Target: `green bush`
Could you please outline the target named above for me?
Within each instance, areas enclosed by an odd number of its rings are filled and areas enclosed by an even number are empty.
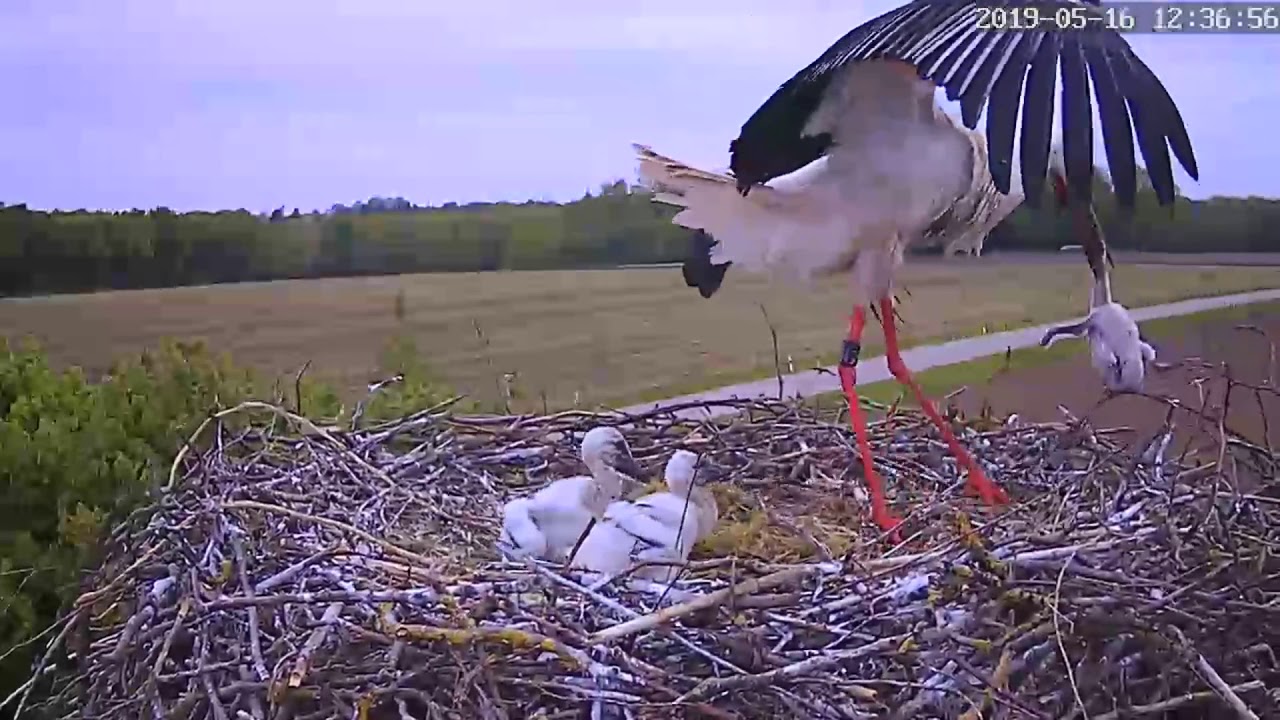
[[[89,382],[78,369],[61,371],[51,368],[38,348],[30,345],[15,350],[0,338],[0,653],[32,638],[55,620],[59,609],[78,595],[80,574],[95,563],[103,533],[164,483],[175,453],[208,414],[251,397],[271,398],[249,372],[235,367],[227,356],[215,357],[202,344],[168,343],[158,350],[120,364],[99,382]],[[385,390],[365,412],[371,420],[407,413],[448,397],[413,354],[412,344],[402,343],[388,356],[406,376],[406,381]],[[304,412],[312,418],[337,421],[350,414],[331,389],[317,382],[302,383]],[[34,642],[0,661],[0,700],[28,678],[33,658],[44,642]]]
[[[419,410],[435,406],[454,397],[452,390],[436,376],[423,360],[414,341],[408,335],[400,335],[392,340],[382,354],[378,369],[385,379],[399,374],[403,378],[371,397],[364,411],[361,426],[374,422],[403,417]],[[476,410],[479,406],[473,402],[459,402],[452,407],[457,410]]]

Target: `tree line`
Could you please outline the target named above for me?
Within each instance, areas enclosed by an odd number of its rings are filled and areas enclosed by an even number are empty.
[[[21,295],[297,278],[421,272],[583,268],[680,261],[687,251],[691,232],[669,223],[676,209],[651,201],[649,192],[620,179],[573,202],[477,203],[422,207],[400,198],[383,198],[306,213],[279,208],[267,215],[241,210],[178,213],[166,208],[112,212],[31,210],[24,205],[0,205],[0,295]],[[1106,175],[1100,173],[1096,186],[1098,211],[1113,248],[1172,252],[1280,251],[1280,201],[1264,198],[1213,197],[1204,201],[1179,197],[1173,211],[1158,206],[1143,172],[1136,212],[1123,220],[1117,213]],[[985,248],[1005,250],[1051,250],[1073,242],[1066,216],[1053,211],[1047,195],[1041,212],[1022,206],[990,233]]]

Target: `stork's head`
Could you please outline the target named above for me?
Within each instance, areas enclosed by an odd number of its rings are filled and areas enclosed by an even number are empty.
[[[1154,360],[1155,352],[1153,348],[1144,341],[1139,340],[1125,349],[1129,351],[1125,356],[1116,356],[1106,383],[1108,388],[1114,392],[1142,392],[1145,374],[1145,363]]]
[[[1092,316],[1096,333],[1095,343],[1105,348],[1112,362],[1105,372],[1107,387],[1113,391],[1122,392],[1138,392],[1142,390],[1145,373],[1145,363],[1155,359],[1155,350],[1142,338],[1138,327],[1127,310],[1117,303],[1108,303],[1096,309]]]
[[[586,433],[582,440],[581,453],[582,459],[594,476],[598,479],[606,475],[620,476],[619,480],[624,479],[639,482],[642,474],[634,459],[624,436],[615,427],[595,427]]]
[[[1068,202],[1068,196],[1065,169],[1065,156],[1063,146],[1059,143],[1055,143],[1051,148],[1048,163],[1048,174],[1059,209],[1065,209]]]
[[[666,465],[664,478],[669,488],[683,495],[692,483],[701,486],[724,479],[722,473],[711,465],[703,461],[698,454],[685,450],[677,450],[672,456]]]
[[[677,450],[671,457],[666,465],[664,477],[668,484],[682,484],[687,485],[693,481],[698,460],[698,454],[685,450]]]
[[[588,431],[582,439],[581,455],[591,474],[593,480],[584,486],[581,501],[597,520],[601,517],[609,504],[619,499],[639,484],[642,474],[634,459],[624,436],[616,428],[600,426]]]

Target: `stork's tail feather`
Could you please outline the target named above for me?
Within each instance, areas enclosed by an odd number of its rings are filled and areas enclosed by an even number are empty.
[[[682,274],[687,286],[697,289],[702,297],[708,299],[714,295],[720,287],[731,262],[716,264],[711,261],[711,250],[717,242],[703,230],[697,230],[691,240],[690,252],[682,264]]]
[[[719,243],[707,230],[708,225],[716,225],[714,218],[704,218],[705,209],[709,204],[704,199],[707,195],[722,202],[729,200],[724,194],[737,185],[731,176],[701,170],[655,152],[648,146],[633,144],[639,163],[639,176],[654,191],[654,201],[685,208],[672,219],[674,223],[694,230],[688,254],[682,265],[682,274],[687,285],[698,290],[702,298],[710,298],[719,290],[731,262],[714,263],[712,259],[713,250]]]
[[[640,175],[645,181],[656,185],[672,187],[674,191],[679,192],[680,187],[689,181],[733,185],[736,189],[736,180],[729,175],[702,170],[655,152],[650,147],[638,144],[632,144],[640,162]]]
[[[709,297],[719,288],[729,265],[736,262],[753,272],[778,272],[800,280],[810,279],[818,268],[828,265],[847,249],[848,232],[831,233],[824,225],[832,214],[825,208],[814,206],[812,195],[793,188],[755,187],[746,195],[739,192],[737,180],[732,175],[700,169],[655,152],[649,146],[634,144],[640,178],[654,193],[654,200],[682,208],[672,219],[673,224],[703,232],[693,238],[691,253],[683,268],[686,283],[697,288],[704,297]],[[837,239],[824,244],[812,241],[816,226]],[[796,238],[807,238],[809,242],[799,243]]]

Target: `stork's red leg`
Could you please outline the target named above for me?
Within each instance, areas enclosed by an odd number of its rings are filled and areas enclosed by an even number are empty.
[[[856,366],[860,349],[860,341],[865,322],[866,308],[860,304],[853,309],[838,371],[844,393],[849,404],[850,418],[855,437],[855,441],[862,464],[872,503],[872,518],[882,529],[891,533],[890,537],[895,543],[900,541],[897,528],[901,520],[889,513],[882,480],[874,469],[865,417],[861,408],[856,390]]]
[[[886,295],[879,300],[880,317],[886,344],[886,357],[889,370],[899,382],[910,388],[922,410],[939,431],[954,457],[967,472],[967,487],[989,504],[1002,504],[1008,502],[1008,495],[990,480],[968,451],[961,446],[947,422],[942,418],[932,401],[926,397],[902,359],[898,342],[891,298]]]

